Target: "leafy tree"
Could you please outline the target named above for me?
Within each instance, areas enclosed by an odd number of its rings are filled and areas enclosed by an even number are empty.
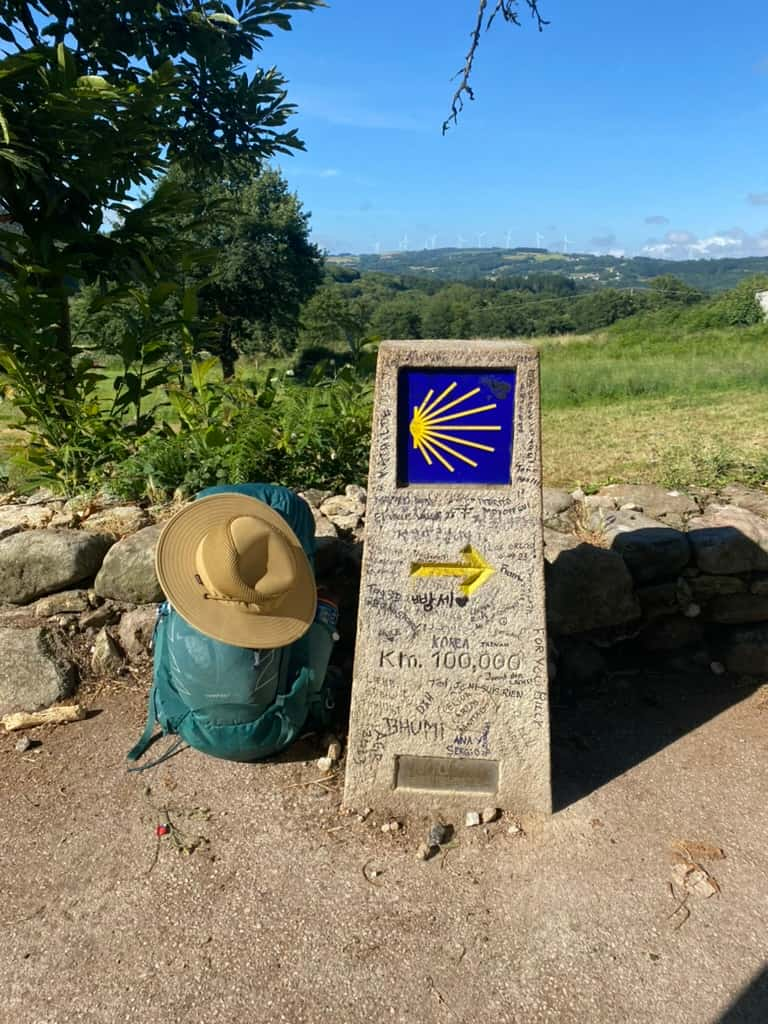
[[[133,205],[137,190],[154,182],[172,162],[211,167],[228,155],[248,154],[257,161],[302,147],[294,131],[285,128],[293,107],[286,102],[285,81],[275,69],[257,69],[250,78],[243,69],[275,28],[289,29],[291,13],[321,6],[323,0],[238,0],[233,7],[218,0],[123,0],[119,4],[71,0],[0,0],[0,219],[0,269],[7,285],[0,292],[8,348],[23,353],[66,392],[74,358],[67,301],[79,283],[102,279],[157,282],[164,265],[178,265],[180,252],[168,223],[186,197],[178,186],[166,182],[137,210]],[[100,228],[116,223],[120,226],[106,234]]]
[[[422,314],[423,302],[418,295],[406,292],[383,301],[375,311],[372,317],[372,326],[376,334],[383,338],[400,339],[417,339],[422,337]]]
[[[702,301],[704,297],[702,292],[670,274],[664,274],[653,278],[649,284],[653,298],[664,305],[674,304],[688,306]]]
[[[188,173],[182,168],[173,168],[170,178],[196,194],[198,205],[191,218],[180,215],[178,230],[189,235],[212,258],[202,260],[188,276],[198,288],[200,315],[213,324],[205,339],[205,347],[220,357],[225,377],[233,376],[236,356],[244,351],[291,351],[296,345],[301,307],[321,284],[323,256],[318,247],[309,241],[309,220],[298,199],[278,172],[271,169],[259,174],[252,164],[230,165],[223,176],[213,179]]]
[[[704,328],[717,327],[743,327],[763,323],[764,313],[756,297],[758,292],[768,290],[768,275],[758,275],[744,280],[733,289],[720,295],[690,312],[696,325]]]
[[[586,332],[608,326],[618,320],[626,318],[637,312],[638,306],[631,292],[605,288],[580,297],[573,304],[573,326],[578,331]]]
[[[370,320],[374,305],[365,295],[347,296],[338,284],[329,284],[321,288],[305,306],[302,312],[302,342],[313,347],[343,342],[348,349],[353,362],[357,364],[365,346],[372,341]]]

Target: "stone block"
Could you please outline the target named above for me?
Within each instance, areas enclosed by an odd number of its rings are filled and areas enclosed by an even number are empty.
[[[352,708],[344,801],[356,810],[371,806],[384,813],[463,814],[467,808],[491,806],[534,814],[550,813],[547,654],[544,607],[538,371],[538,353],[531,347],[496,340],[464,342],[384,342],[379,351]]]
[[[741,484],[733,484],[725,487],[719,494],[722,501],[748,510],[764,519],[768,519],[768,490],[763,488],[759,489],[748,488]]]
[[[579,543],[574,547],[565,548],[547,565],[546,582],[546,600],[548,624],[554,635],[568,635],[625,624],[640,617],[641,609],[636,596],[632,578],[621,556],[615,552],[584,543]]]
[[[135,660],[140,657],[148,655],[157,619],[157,605],[141,606],[125,613],[121,618],[117,633],[117,638],[122,649],[130,660]]]
[[[695,564],[705,573],[717,575],[733,575],[739,573],[768,570],[768,523],[755,513],[741,507],[712,505],[703,516],[691,520],[688,525],[688,537],[692,547]]]
[[[25,629],[9,627],[0,627],[0,714],[22,711],[30,712],[49,706],[72,693],[77,681],[76,669],[67,656],[59,634],[44,625]]]
[[[46,529],[23,532],[0,541],[0,601],[18,604],[27,604],[39,597],[71,587],[94,576],[98,571],[114,539],[110,535],[71,530]]]
[[[758,595],[747,593],[735,593],[716,596],[706,607],[704,613],[705,620],[712,622],[726,624],[741,624],[746,623],[768,621],[768,595]]]
[[[736,576],[699,575],[689,580],[692,595],[695,600],[701,603],[705,603],[717,596],[729,594],[745,593],[748,589],[746,581]]]
[[[87,590],[67,590],[39,599],[35,604],[33,610],[35,617],[39,618],[48,617],[64,613],[73,613],[86,611],[89,607]]]
[[[571,494],[563,489],[547,488],[543,488],[542,500],[543,504],[543,518],[545,522],[571,509],[574,504],[574,500]]]
[[[98,596],[129,604],[149,604],[163,599],[163,594],[156,576],[154,564],[154,552],[162,527],[159,523],[145,528],[117,542],[110,550],[95,580],[94,588]]]
[[[613,550],[622,556],[635,581],[640,584],[675,578],[690,560],[690,548],[686,535],[680,531],[660,523],[639,512],[626,510],[605,514],[603,527],[606,539]]]
[[[614,508],[619,509],[627,505],[631,505],[652,519],[674,527],[680,527],[687,519],[699,513],[699,507],[696,501],[686,494],[652,485],[636,484],[613,484],[602,488],[597,494],[602,498],[609,498],[614,504]]]
[[[114,506],[94,513],[82,521],[81,525],[83,529],[115,534],[120,537],[135,532],[148,525],[148,516],[144,510],[136,506]]]

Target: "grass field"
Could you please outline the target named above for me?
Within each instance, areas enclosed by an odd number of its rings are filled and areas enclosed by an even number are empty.
[[[753,485],[768,482],[768,326],[689,333],[673,333],[629,320],[599,335],[541,339],[543,451],[545,483],[556,486],[593,488],[611,482],[649,482],[672,487],[715,486],[738,480]],[[17,437],[17,416],[8,403],[0,402],[0,456],[4,441]],[[249,375],[276,365],[279,373],[287,369],[289,361],[262,359],[241,368]],[[110,382],[104,382],[104,395],[110,394]]]
[[[595,486],[609,482],[653,482],[669,486],[714,485],[737,480],[753,484],[768,480],[768,326],[673,335],[635,331],[628,321],[601,335],[541,341],[544,473],[547,484]]]

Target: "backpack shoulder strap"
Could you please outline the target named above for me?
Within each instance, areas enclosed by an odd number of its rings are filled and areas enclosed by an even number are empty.
[[[166,637],[169,617],[171,610],[169,603],[165,601],[158,608],[152,642],[153,660],[153,679],[148,701],[147,720],[143,734],[127,755],[128,760],[137,761],[155,741],[170,732],[176,731],[171,725],[165,706],[158,707],[161,688],[165,693],[165,703],[172,695],[167,687],[162,687],[163,674],[167,672],[167,646]],[[161,726],[161,731],[153,736],[156,722]],[[175,746],[161,757],[162,761],[173,752]],[[132,771],[143,769],[128,769]]]

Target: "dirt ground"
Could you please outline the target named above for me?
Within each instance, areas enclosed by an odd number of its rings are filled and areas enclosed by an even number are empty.
[[[552,706],[555,814],[548,821],[523,821],[524,834],[509,835],[510,814],[485,829],[457,826],[453,844],[425,864],[414,857],[430,820],[405,822],[400,834],[383,833],[377,808],[363,821],[340,810],[340,774],[317,785],[319,741],[309,737],[280,761],[251,766],[215,761],[188,749],[147,773],[126,774],[124,755],[144,726],[144,694],[139,688],[108,692],[91,702],[95,713],[83,722],[36,733],[39,745],[23,755],[15,750],[18,734],[0,737],[0,1020],[14,1024],[141,1022],[344,1024],[373,1021],[595,1024],[764,1024],[768,1019],[768,687],[726,678],[634,674],[615,675],[602,690]],[[681,874],[695,861],[704,886],[686,895]],[[174,832],[158,839],[155,827],[170,820]]]

